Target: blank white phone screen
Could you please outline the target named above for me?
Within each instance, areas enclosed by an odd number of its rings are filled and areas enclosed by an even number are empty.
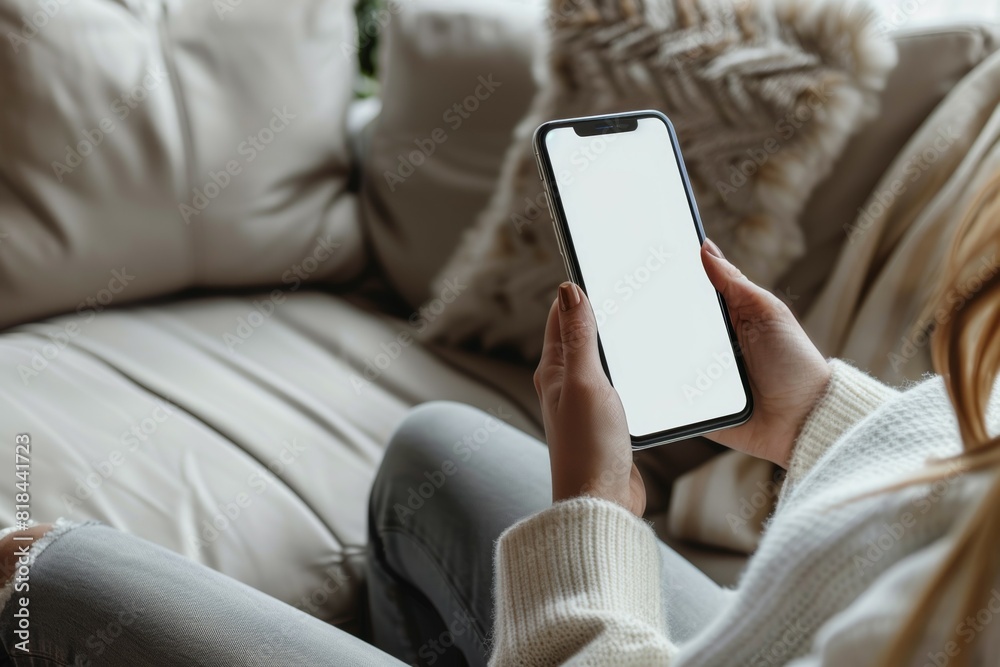
[[[580,137],[572,127],[552,129],[545,136],[545,148],[551,163],[581,275],[594,309],[611,380],[622,399],[631,436],[640,437],[740,413],[746,408],[746,397],[719,301],[702,264],[698,234],[668,130],[658,118],[640,118],[634,131]]]

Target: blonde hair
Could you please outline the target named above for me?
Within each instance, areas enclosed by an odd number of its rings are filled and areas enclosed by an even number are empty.
[[[972,645],[958,640],[960,619],[975,615],[986,605],[999,570],[997,554],[1000,549],[1000,437],[990,437],[986,420],[989,399],[1000,369],[1000,272],[995,264],[1000,245],[1000,171],[991,177],[963,217],[945,262],[942,280],[921,319],[936,326],[930,343],[934,369],[942,375],[958,421],[964,452],[951,459],[939,463],[910,483],[937,481],[955,473],[956,466],[964,472],[980,471],[991,476],[985,496],[961,532],[957,543],[919,598],[917,604],[884,655],[883,665],[895,667],[909,663],[936,608],[947,592],[955,587],[961,592],[953,639],[962,649],[949,664],[958,667],[968,666]]]

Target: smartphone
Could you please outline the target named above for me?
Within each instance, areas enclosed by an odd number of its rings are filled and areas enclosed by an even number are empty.
[[[673,126],[664,114],[651,110],[544,122],[536,131],[533,140],[540,177],[543,181],[559,246],[569,278],[586,292],[595,312],[603,367],[622,401],[634,450],[664,444],[744,423],[752,415],[753,403],[748,377],[724,299],[712,286],[701,260],[700,249],[705,236]]]

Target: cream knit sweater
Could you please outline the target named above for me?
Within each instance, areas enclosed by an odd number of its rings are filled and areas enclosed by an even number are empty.
[[[935,377],[901,393],[836,360],[830,385],[800,433],[778,507],[756,552],[722,613],[696,637],[681,646],[672,643],[660,599],[660,563],[656,536],[647,525],[616,504],[586,497],[562,502],[509,528],[499,539],[496,563],[496,617],[492,665],[525,667],[539,665],[771,665],[864,667],[875,663],[948,551],[961,524],[983,493],[987,479],[980,475],[956,474],[945,481],[859,499],[865,492],[882,488],[921,469],[930,458],[946,457],[960,452],[956,422],[941,379]],[[915,647],[913,666],[945,667],[957,651],[972,650],[973,664],[1000,665],[1000,616],[1000,583],[988,607],[974,619],[956,619],[954,594],[939,607],[921,646]],[[1000,409],[996,394],[990,410],[991,425],[997,425]],[[957,630],[959,641],[949,644]]]

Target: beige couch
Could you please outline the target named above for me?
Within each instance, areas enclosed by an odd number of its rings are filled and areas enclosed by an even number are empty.
[[[541,46],[544,17],[537,3],[466,0],[414,0],[393,4],[380,29],[382,100],[351,102],[353,47],[349,2],[244,0],[218,16],[211,3],[123,3],[85,0],[65,6],[0,65],[0,90],[14,90],[0,119],[0,344],[0,436],[12,461],[15,433],[31,434],[31,512],[35,520],[94,518],[154,541],[351,630],[361,619],[367,494],[386,441],[409,407],[434,398],[472,403],[537,436],[541,433],[529,367],[494,356],[422,346],[412,338],[450,295],[427,293],[430,279],[491,193],[512,130],[535,91],[530,67]],[[842,225],[858,209],[893,156],[952,87],[996,47],[993,30],[984,26],[940,26],[896,35],[902,58],[886,92],[882,116],[853,140],[833,173],[814,195],[805,218],[810,253],[786,276],[804,313],[844,245]],[[647,463],[653,484],[666,485],[677,473],[714,450],[693,446],[655,453]],[[63,176],[50,164],[105,120],[105,142]],[[164,72],[122,120],[110,102],[135,89],[160,64]],[[694,554],[700,565],[722,581],[731,581],[741,558]],[[251,164],[240,150],[244,139],[271,126],[274,137]],[[0,483],[0,524],[14,522],[14,479]],[[2,32],[25,29],[20,18],[33,3],[0,10]],[[212,198],[208,192],[233,160],[240,169]],[[284,104],[299,116],[285,128],[274,118]],[[434,309],[417,308],[425,298],[440,298]]]

